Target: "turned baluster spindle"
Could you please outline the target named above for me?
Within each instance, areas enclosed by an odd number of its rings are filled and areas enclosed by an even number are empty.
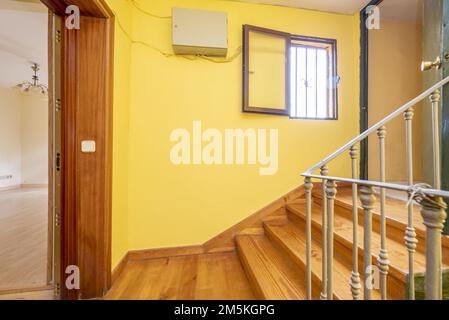
[[[373,189],[371,186],[362,186],[360,189],[360,199],[362,204],[364,221],[364,241],[363,239],[364,247],[363,263],[364,283],[364,300],[371,300],[371,282],[368,281],[373,278],[371,273],[372,269],[372,256],[371,249],[372,227],[372,212],[376,198],[375,200]]]
[[[440,109],[439,111],[441,97],[440,90],[436,90],[431,94],[430,99],[432,107],[432,123],[433,157],[433,175],[434,173],[433,183],[434,189],[441,189],[441,174],[440,151],[440,122],[439,117]],[[439,254],[441,258],[442,252],[442,247],[433,249],[440,250]],[[440,295],[440,299],[442,299],[442,287],[439,288]],[[442,274],[440,275],[441,279],[440,283],[442,286]],[[440,270],[442,266],[442,262],[440,260]]]
[[[311,195],[313,186],[311,178],[305,178],[304,189],[305,187],[306,201],[306,278],[307,296],[307,300],[312,300],[312,270],[311,239],[311,217],[312,203],[312,199]]]
[[[406,229],[404,238],[408,253],[409,277],[409,291],[408,295],[410,300],[415,300],[414,261],[414,253],[415,253],[418,241],[416,236],[416,232],[414,227],[413,218],[414,214],[413,209],[413,202],[409,200],[408,209],[408,224]],[[414,181],[413,176],[413,153],[412,122],[414,115],[414,109],[410,108],[404,113],[404,117],[406,122],[406,145],[407,177],[407,182],[409,186],[413,185]]]
[[[354,300],[358,300],[360,295],[361,288],[361,284],[360,275],[358,271],[358,235],[357,231],[358,227],[358,211],[357,190],[358,188],[356,183],[352,183],[352,204],[353,232],[353,238],[352,259],[353,263],[351,276],[350,280],[351,292]],[[358,173],[357,169],[358,161],[358,150],[357,146],[352,146],[350,149],[350,153],[352,165],[352,179],[358,179]]]
[[[322,291],[320,297],[321,300],[327,300],[327,207],[326,186],[327,180],[323,180],[322,183]],[[320,172],[321,176],[328,176],[328,169],[327,165],[323,165]]]
[[[441,176],[440,153],[440,132],[439,113],[440,91],[436,90],[431,94],[430,98],[432,106],[432,127],[433,149],[433,161],[434,173],[433,183],[435,189],[441,189]]]
[[[442,300],[442,294],[441,289],[442,287],[442,263],[441,265],[442,253],[441,247],[442,243],[442,231],[444,226],[444,222],[447,216],[445,211],[447,207],[441,197],[426,197],[420,199],[421,209],[421,214],[423,218],[423,222],[426,227],[426,264],[425,287],[426,300]]]
[[[385,188],[380,188],[380,222],[381,244],[380,252],[378,256],[378,264],[380,272],[380,287],[381,297],[383,300],[387,300],[387,279],[389,267],[388,252],[386,246],[386,211],[385,213],[386,192]],[[378,129],[377,134],[379,139],[380,173],[380,182],[386,182],[385,157],[385,145],[386,129],[383,125],[382,127]]]
[[[329,179],[326,184],[327,211],[328,215],[327,220],[327,299],[332,301],[333,297],[333,266],[334,244],[334,233],[333,235],[334,227],[334,203],[337,190],[335,181]]]

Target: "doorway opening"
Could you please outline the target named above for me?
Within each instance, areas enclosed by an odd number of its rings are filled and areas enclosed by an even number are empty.
[[[40,298],[53,298],[54,259],[53,204],[54,185],[53,180],[53,143],[54,135],[53,112],[49,105],[49,78],[48,53],[49,15],[47,7],[39,2],[23,2],[8,0],[3,0],[0,4],[0,97],[0,278],[0,299]]]

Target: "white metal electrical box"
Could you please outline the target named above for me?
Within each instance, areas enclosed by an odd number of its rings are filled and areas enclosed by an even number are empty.
[[[227,13],[223,12],[216,12],[182,8],[173,8],[172,12],[173,32],[173,46],[175,54],[194,55],[223,56],[227,56],[228,46],[228,26]]]

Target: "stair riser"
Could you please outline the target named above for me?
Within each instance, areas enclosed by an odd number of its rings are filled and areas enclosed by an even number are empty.
[[[255,294],[259,299],[268,300],[303,300],[306,298],[305,281],[304,275],[299,272],[292,262],[290,264],[287,257],[279,252],[265,236],[248,236],[245,235],[236,237],[236,244],[237,250],[246,274]]]
[[[405,276],[397,269],[391,266],[390,265],[389,275],[387,279],[388,294],[392,299],[401,300],[403,299],[405,287]],[[334,233],[334,257],[341,259],[350,265],[352,265],[352,243],[337,234]],[[288,211],[288,216],[290,220],[303,230],[305,230],[305,221],[304,217],[292,212]],[[321,225],[313,221],[312,222],[312,238],[321,242],[322,237],[321,234]],[[359,247],[359,257],[358,261],[359,273],[363,270],[363,249]],[[377,258],[373,253],[372,258],[372,264],[377,266]],[[363,242],[363,239],[359,240]],[[349,282],[349,276],[348,278],[348,284]]]
[[[240,245],[238,240],[236,240],[236,246],[237,252],[248,280],[249,280],[254,293],[257,299],[263,300],[267,300],[263,292],[263,289],[260,284],[250,265],[246,256],[243,250]]]
[[[281,250],[299,267],[302,272],[306,273],[306,262],[301,259],[297,256],[273,233],[271,231],[269,228],[265,228],[265,233],[268,238],[272,241],[275,246]],[[320,299],[321,285],[321,279],[312,271],[312,298],[317,300]],[[338,300],[339,299],[336,295],[334,298]]]
[[[334,259],[338,260],[348,266],[352,266],[352,256],[348,256],[347,247],[343,245],[337,241],[335,241],[334,250]],[[305,221],[297,216],[293,216],[291,221],[294,221],[295,225],[305,232]],[[321,243],[321,229],[315,228],[312,225],[312,239]],[[345,276],[348,280],[347,285],[348,294],[350,291],[350,281],[351,273],[349,270]],[[390,298],[399,300],[402,299],[402,294],[393,295],[389,293]],[[321,291],[321,274],[318,280],[318,286]],[[359,261],[359,270],[362,270],[364,264],[360,262],[360,258]],[[391,285],[398,286],[398,282],[391,282]],[[334,299],[339,299],[334,293]],[[363,291],[362,290],[360,298],[361,299],[363,295]],[[361,281],[363,281],[363,275],[361,275]],[[316,254],[322,255],[321,251]],[[393,293],[393,290],[390,291]]]

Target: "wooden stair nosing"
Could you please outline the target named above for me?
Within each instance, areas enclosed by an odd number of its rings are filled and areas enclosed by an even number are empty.
[[[290,227],[287,225],[274,225],[270,223],[266,223],[265,226],[266,233],[269,239],[278,244],[298,266],[304,273],[306,270],[306,258],[305,254],[306,248],[305,239],[300,239],[299,237],[295,237],[296,242],[295,245],[290,244],[284,235],[282,236],[280,229]],[[315,258],[314,254],[312,254],[312,260],[318,260],[318,262],[314,264],[314,268],[312,268],[313,295],[315,299],[319,299],[321,291],[321,287],[322,283],[321,278],[321,260]],[[335,290],[334,295],[334,300],[348,300],[346,296],[339,291]],[[317,244],[314,240],[312,249],[314,253],[318,252]],[[303,251],[303,256],[299,252],[301,248]],[[321,253],[321,248],[318,249]],[[283,231],[289,233],[289,231]]]
[[[390,299],[397,300],[403,300],[406,287],[406,276],[390,264],[390,268],[388,278],[388,295]],[[352,242],[337,233],[334,233],[334,259],[343,259],[349,267],[352,263]],[[294,224],[303,226],[302,229],[305,229],[305,214],[301,213],[294,213],[290,212],[290,218]],[[317,239],[317,241],[321,241],[321,224],[314,220],[312,220],[312,239]],[[359,270],[363,270],[363,250],[359,243]],[[373,252],[372,257],[372,264],[377,266],[377,257]],[[363,279],[363,274],[361,274],[361,278]],[[376,293],[376,290],[372,291]]]
[[[387,215],[386,220],[387,226],[394,228],[404,233],[406,228],[407,228],[407,224],[403,222],[393,218]],[[347,211],[352,215],[352,202],[345,201],[337,196],[335,200],[335,205]],[[425,229],[415,226],[415,230],[418,240],[422,240],[418,243],[425,243]],[[312,198],[315,203],[319,205],[322,203],[322,194],[318,192],[314,192],[312,195]],[[442,244],[443,248],[449,251],[449,236],[442,236]],[[372,212],[373,220],[378,223],[380,222],[380,213],[375,208]],[[361,221],[363,214],[363,209],[359,204],[358,206],[359,221]],[[421,246],[419,249],[423,250],[424,246]]]
[[[305,288],[301,280],[298,280],[298,274],[292,276],[291,272],[285,264],[285,258],[276,253],[268,239],[264,236],[250,236],[240,235],[236,237],[237,250],[246,273],[257,294],[260,298],[272,300],[297,299],[301,300],[305,299]]]
[[[405,285],[407,278],[408,270],[405,270],[397,266],[393,263],[390,263],[389,275],[391,275],[395,277],[401,282]],[[352,251],[352,239],[349,239],[339,234],[339,230],[335,229],[334,234],[334,240],[338,242],[344,246],[348,250]],[[287,205],[287,210],[291,213],[295,215],[305,221],[305,212],[293,206]],[[358,244],[359,257],[363,260],[363,250],[362,237]],[[312,218],[312,227],[321,230],[321,223],[316,221]],[[373,265],[377,265],[377,254],[379,253],[372,251],[372,259]],[[424,270],[416,270],[416,272],[421,272]],[[374,230],[372,234],[375,234]]]

